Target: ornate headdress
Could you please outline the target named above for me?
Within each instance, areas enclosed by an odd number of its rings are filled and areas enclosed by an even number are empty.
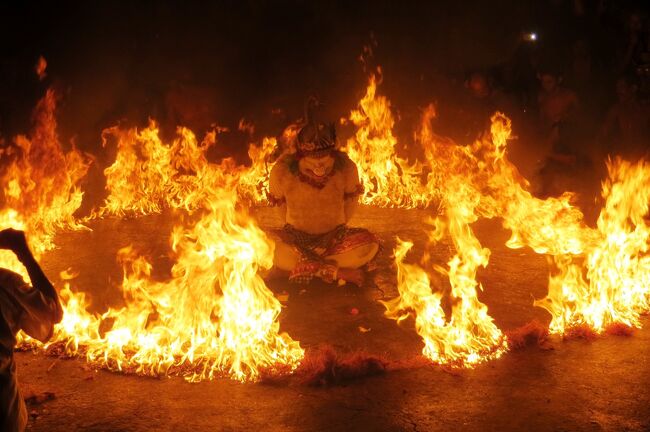
[[[337,141],[335,123],[323,123],[319,122],[314,119],[314,110],[321,105],[317,99],[312,96],[307,101],[305,109],[305,116],[306,124],[299,130],[297,138],[297,152],[299,157],[308,156],[318,156],[330,153],[335,150]]]

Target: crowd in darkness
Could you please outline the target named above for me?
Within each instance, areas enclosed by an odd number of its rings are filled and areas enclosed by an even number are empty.
[[[448,116],[469,127],[460,131],[465,137],[457,136],[458,141],[485,129],[485,120],[496,110],[502,110],[512,116],[528,143],[545,149],[536,169],[536,184],[541,195],[555,194],[567,186],[561,179],[564,174],[592,171],[609,155],[634,160],[646,155],[650,148],[650,27],[647,12],[641,5],[602,1],[575,0],[567,2],[555,1],[539,2],[540,9],[531,11],[537,16],[538,27],[521,33],[516,50],[508,61],[485,69],[468,71],[464,83],[464,101]]]

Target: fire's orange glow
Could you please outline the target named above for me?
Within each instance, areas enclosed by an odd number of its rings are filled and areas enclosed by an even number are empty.
[[[450,142],[437,139],[429,127],[429,121],[434,114],[433,107],[429,107],[424,114],[423,128],[418,135],[421,143],[426,146],[428,160],[436,176],[430,180],[430,186],[434,185],[440,188],[444,215],[432,221],[434,228],[429,234],[430,242],[434,243],[449,235],[457,251],[448,264],[448,270],[435,265],[434,269],[447,275],[450,281],[452,306],[451,316],[448,320],[441,304],[442,295],[439,286],[437,292],[432,292],[430,277],[420,266],[402,263],[412,243],[398,241],[395,256],[398,272],[398,289],[401,297],[385,303],[387,316],[398,320],[405,319],[411,312],[415,317],[417,331],[424,340],[423,354],[437,363],[450,364],[458,366],[472,366],[478,363],[501,356],[508,349],[504,337],[487,312],[487,307],[478,300],[477,288],[483,288],[476,280],[476,273],[479,266],[487,266],[490,253],[488,249],[481,246],[469,225],[480,217],[477,210],[481,202],[481,191],[479,183],[482,171],[472,151],[476,151],[483,143],[478,142],[472,147],[459,147]],[[444,161],[438,158],[441,153],[447,156]]]
[[[46,76],[47,63],[46,59],[42,56],[39,56],[37,63],[35,67],[35,71],[38,77],[41,82]]]
[[[396,154],[397,140],[393,133],[394,119],[388,98],[377,94],[377,88],[380,80],[375,75],[371,75],[365,96],[360,100],[358,108],[350,113],[350,120],[357,128],[355,135],[347,141],[345,149],[351,160],[356,163],[364,190],[361,203],[386,207],[399,207],[410,208],[426,206],[431,201],[430,192],[422,183],[422,166],[418,162],[411,164]]]
[[[116,126],[103,131],[103,145],[106,146],[113,139],[117,144],[117,153],[115,162],[104,170],[106,177],[106,188],[109,192],[104,205],[98,212],[98,216],[114,215],[121,216],[128,214],[142,215],[161,212],[164,208],[182,208],[190,210],[201,204],[203,192],[210,186],[205,183],[210,178],[205,174],[209,167],[205,152],[216,142],[216,130],[208,134],[200,144],[191,130],[181,127],[177,131],[177,138],[170,144],[164,143],[159,136],[159,129],[154,121],[150,121],[149,126],[141,131],[135,128],[124,130]]]
[[[595,228],[588,227],[570,192],[543,200],[532,195],[528,183],[507,158],[507,145],[512,133],[510,120],[501,113],[494,114],[489,132],[466,147],[435,134],[430,124],[436,109],[427,106],[416,140],[423,147],[425,160],[411,163],[397,155],[393,116],[388,98],[377,94],[379,76],[371,75],[366,92],[349,119],[357,129],[344,148],[357,166],[365,192],[361,200],[368,205],[413,208],[439,203],[441,211],[433,210],[428,237],[430,245],[448,237],[456,250],[445,266],[439,265],[428,247],[420,266],[404,262],[413,243],[399,240],[395,252],[399,297],[385,303],[387,316],[399,321],[413,315],[417,331],[424,340],[423,354],[435,362],[468,367],[501,356],[508,349],[504,336],[478,298],[477,269],[487,266],[491,252],[482,246],[471,228],[479,218],[500,218],[504,228],[512,232],[506,246],[514,248],[528,247],[551,258],[553,268],[547,297],[534,303],[551,313],[550,331],[564,335],[576,326],[587,326],[600,334],[613,324],[640,327],[640,315],[650,310],[650,258],[648,254],[649,228],[646,220],[650,195],[650,164],[644,161],[633,164],[622,160],[608,161],[609,178],[601,185],[605,203]],[[274,245],[249,215],[247,206],[266,202],[269,173],[281,147],[284,152],[293,152],[298,126],[290,125],[281,138],[265,138],[249,147],[250,166],[237,166],[229,157],[218,164],[208,161],[207,150],[217,143],[219,128],[208,133],[200,142],[188,128],[179,127],[171,143],[163,141],[153,119],[145,129],[108,128],[102,134],[104,147],[116,146],[116,161],[105,169],[107,196],[102,207],[85,219],[157,213],[167,208],[181,210],[170,238],[174,262],[169,280],[153,280],[151,263],[130,246],[121,250],[117,258],[124,268],[121,289],[124,305],[98,315],[89,312],[86,294],[70,289],[74,274],[61,275],[67,282],[60,292],[65,314],[47,348],[60,347],[69,355],[84,355],[89,362],[115,370],[151,375],[178,374],[193,382],[225,375],[241,381],[257,379],[264,370],[295,370],[304,355],[299,343],[279,331],[280,305],[257,272],[271,267]],[[89,167],[89,158],[75,149],[64,153],[56,132],[55,93],[49,90],[34,110],[35,128],[30,137],[18,136],[0,155],[3,160],[0,226],[27,230],[32,248],[38,257],[51,248],[57,230],[85,228],[75,216],[83,196],[79,186]],[[434,283],[433,271],[449,277],[451,311],[443,309],[443,289]],[[26,275],[22,266],[9,253],[0,252],[0,265]],[[238,128],[253,135],[254,125],[242,120]],[[46,62],[36,70],[44,75]],[[23,343],[35,343],[22,336]]]
[[[607,163],[609,178],[603,183],[602,192],[605,203],[597,222],[598,241],[593,243],[579,260],[563,254],[554,258],[560,273],[550,277],[548,297],[536,303],[546,309],[554,316],[549,328],[552,332],[562,333],[575,326],[586,325],[597,332],[603,332],[609,326],[617,323],[640,328],[640,314],[650,311],[650,257],[647,253],[650,230],[646,221],[650,196],[650,166],[645,160],[634,164],[618,159]]]
[[[0,173],[2,188],[2,202],[3,206],[0,210],[0,228],[12,227],[29,231],[30,245],[36,256],[54,247],[53,239],[56,232],[61,229],[80,229],[85,228],[75,219],[74,214],[81,205],[83,194],[79,187],[80,181],[86,174],[90,163],[89,158],[74,148],[66,153],[63,149],[58,137],[55,113],[57,96],[53,90],[48,90],[45,95],[38,103],[33,114],[34,128],[30,136],[20,135],[14,138],[14,146],[8,146],[0,156],[3,160],[3,167]],[[8,251],[0,251],[0,266],[17,272],[28,278],[22,265]]]
[[[237,178],[217,169],[209,172],[214,185],[207,194],[197,222],[174,227],[171,243],[176,256],[171,279],[161,282],[151,280],[152,265],[129,246],[121,250],[118,257],[124,268],[124,278],[121,285],[125,306],[119,309],[111,309],[99,317],[88,314],[83,293],[74,295],[67,289],[62,292],[65,314],[62,324],[57,327],[53,343],[63,342],[69,355],[84,352],[89,362],[102,365],[112,370],[131,371],[146,375],[179,374],[192,382],[224,375],[241,381],[258,379],[262,370],[294,369],[303,357],[303,349],[287,335],[279,332],[278,316],[280,312],[280,303],[268,289],[257,271],[272,266],[273,244],[238,205],[235,189]]]
[[[251,166],[242,173],[239,186],[240,193],[251,200],[254,203],[266,203],[269,185],[270,172],[274,162],[270,161],[273,154],[276,149],[278,144],[276,138],[269,138],[265,137],[259,147],[253,143],[249,146],[248,154],[252,162]]]
[[[223,375],[244,381],[257,379],[263,370],[292,370],[299,364],[304,352],[288,335],[279,333],[280,303],[268,289],[257,272],[272,265],[273,244],[247,214],[246,208],[239,204],[237,190],[242,169],[226,159],[220,165],[208,163],[204,151],[215,142],[216,132],[210,133],[200,145],[190,130],[179,127],[177,137],[170,146],[160,140],[155,122],[142,131],[113,128],[104,132],[105,143],[110,137],[117,139],[118,150],[115,163],[105,171],[109,195],[99,215],[147,214],[167,207],[194,211],[194,223],[176,224],[170,241],[176,257],[170,281],[158,282],[150,278],[151,265],[131,248],[122,249],[118,257],[124,268],[124,279],[121,287],[125,306],[97,315],[89,312],[85,293],[72,291],[68,281],[61,291],[65,319],[55,327],[54,338],[45,348],[63,346],[67,355],[85,355],[89,362],[112,369],[151,375],[174,373],[195,381]],[[75,150],[64,154],[57,139],[54,117],[54,94],[49,91],[36,109],[37,124],[33,138],[16,138],[18,153],[3,175],[5,207],[2,211],[2,225],[27,230],[34,250],[38,255],[53,246],[53,236],[58,228],[82,228],[72,215],[81,203],[82,194],[76,186],[88,168],[85,158]],[[22,266],[6,252],[0,265],[24,273]],[[41,345],[23,335],[19,335],[21,343]],[[73,279],[68,273],[63,279]]]

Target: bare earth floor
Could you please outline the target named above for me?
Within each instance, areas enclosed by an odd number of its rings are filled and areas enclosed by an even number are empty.
[[[16,354],[21,385],[26,393],[54,392],[55,399],[29,408],[32,413],[29,428],[35,431],[256,431],[456,431],[650,431],[650,320],[645,319],[643,328],[629,337],[607,336],[593,341],[552,339],[552,349],[525,348],[469,370],[454,372],[435,366],[418,366],[331,387],[309,387],[293,379],[277,384],[243,384],[226,379],[190,384],[177,377],[155,379],[93,370],[82,359],[62,360],[31,352]],[[295,287],[280,279],[269,284],[274,291],[290,293],[281,317],[281,328],[308,349],[327,342],[342,353],[361,349],[396,361],[417,358],[423,345],[410,320],[399,325],[383,316],[383,306],[376,300],[395,296],[394,270],[383,271],[389,283],[358,289],[321,286]],[[92,223],[92,232],[63,233],[57,239],[60,247],[43,258],[44,269],[59,284],[58,273],[70,267],[81,273],[73,284],[91,293],[97,311],[110,304],[119,304],[118,284],[122,273],[114,258],[116,250],[131,243],[140,251],[152,257],[161,278],[168,272],[171,219],[168,214],[124,221],[105,220]],[[547,259],[527,249],[512,250],[503,246],[508,236],[497,221],[479,221],[474,227],[482,245],[492,250],[489,266],[478,273],[485,290],[479,295],[502,330],[513,329],[535,319],[547,323],[550,315],[532,305],[533,299],[544,297],[548,276]],[[370,227],[386,241],[385,262],[388,268],[395,235],[416,241],[413,260],[421,255],[426,238],[423,221],[430,212],[362,208],[352,225]],[[449,259],[451,248],[444,242],[434,248],[434,256],[442,265]],[[278,223],[267,208],[255,211],[262,226],[269,227]]]

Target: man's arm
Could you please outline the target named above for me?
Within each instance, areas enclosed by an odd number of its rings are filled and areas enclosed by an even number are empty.
[[[346,164],[344,168],[345,179],[344,198],[344,205],[346,224],[350,220],[358,207],[359,197],[363,192],[363,188],[359,181],[358,170],[356,165],[346,156]]]
[[[270,204],[278,209],[281,218],[283,223],[286,223],[286,215],[287,209],[286,204],[286,200],[284,192],[284,183],[283,174],[282,170],[285,168],[280,164],[284,163],[283,159],[279,159],[273,167],[271,171],[269,182],[269,192],[268,199]]]
[[[63,311],[57,294],[52,284],[44,273],[31,252],[27,244],[24,232],[11,229],[0,230],[0,249],[7,249],[13,252],[25,267],[32,282],[32,290],[24,290],[18,287],[13,287],[13,297],[21,306],[24,310],[21,321],[21,327],[31,336],[43,341],[49,339],[54,324],[62,319]]]

